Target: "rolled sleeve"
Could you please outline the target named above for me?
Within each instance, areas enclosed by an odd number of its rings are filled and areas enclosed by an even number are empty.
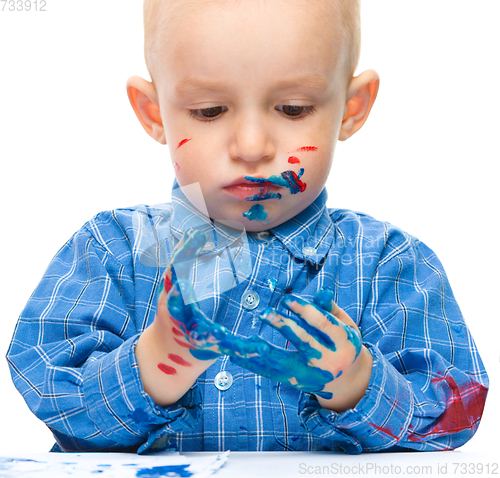
[[[369,344],[363,344],[371,351],[373,358],[373,365],[371,378],[365,395],[355,407],[344,412],[340,413],[322,408],[314,395],[303,393],[299,405],[299,419],[306,430],[316,435],[324,438],[331,437],[334,441],[335,449],[351,454],[357,454],[363,451],[378,451],[389,448],[397,443],[406,434],[414,412],[414,402],[411,387],[407,380],[388,362],[377,347]]]
[[[201,397],[196,385],[190,390],[175,404],[166,408],[156,406],[153,400],[144,391],[134,351],[139,335],[124,342],[121,346],[109,353],[95,358],[91,358],[84,371],[84,394],[90,416],[96,426],[107,438],[124,446],[140,445],[138,452],[150,451],[168,446],[168,435],[193,429],[198,418],[201,407]]]

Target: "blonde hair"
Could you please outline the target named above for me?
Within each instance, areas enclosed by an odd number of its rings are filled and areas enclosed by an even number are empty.
[[[334,6],[334,10],[328,9],[329,16],[333,15],[333,21],[338,22],[338,26],[342,34],[342,42],[347,54],[345,58],[344,65],[347,81],[353,76],[359,60],[361,40],[360,15],[360,0],[328,0],[327,7]],[[167,12],[172,14],[171,20],[182,13],[172,7],[176,0],[144,0],[143,10],[145,43],[144,41],[144,50],[146,65],[152,79],[154,58],[157,47],[159,34],[158,33],[162,20]],[[201,2],[208,3],[221,0],[183,0],[184,8],[196,8]],[[321,2],[324,6],[325,0],[305,0],[308,4]],[[171,21],[170,26],[176,23]]]

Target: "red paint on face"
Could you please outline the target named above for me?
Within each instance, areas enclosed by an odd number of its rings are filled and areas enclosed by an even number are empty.
[[[290,156],[288,159],[288,163],[293,164],[300,164],[300,162],[299,158],[298,158],[294,156]]]
[[[170,360],[182,366],[186,366],[188,367],[192,366],[192,364],[181,357],[177,355],[173,354],[169,354],[168,356]]]
[[[159,369],[163,372],[168,375],[174,375],[177,373],[176,369],[165,364],[161,363],[159,363],[158,366]]]
[[[317,151],[318,149],[317,147],[313,146],[306,146],[299,148],[294,152],[308,152]]]
[[[193,138],[188,138],[181,140],[178,145],[176,149],[180,148],[182,146],[192,139]]]
[[[177,174],[180,169],[180,167],[178,163],[176,162],[174,162],[173,165],[175,174]]]
[[[467,388],[460,389],[454,379],[449,375],[432,379],[431,383],[436,384],[438,396],[440,392],[445,395],[446,408],[444,412],[436,421],[433,427],[428,431],[424,433],[416,433],[408,436],[409,441],[419,442],[429,435],[448,433],[455,433],[467,429],[473,429],[479,421],[482,415],[488,389],[477,382],[474,382]]]
[[[299,179],[297,174],[293,171],[291,171],[291,173],[293,177],[295,183],[301,192],[305,191],[307,185]]]

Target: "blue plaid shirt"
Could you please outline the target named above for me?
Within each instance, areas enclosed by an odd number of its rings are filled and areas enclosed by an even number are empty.
[[[171,445],[182,451],[271,450],[343,451],[347,453],[408,450],[448,450],[462,445],[472,437],[480,421],[488,386],[488,377],[439,260],[426,245],[391,225],[353,211],[326,208],[326,189],[315,202],[291,220],[263,234],[238,232],[203,222],[196,210],[174,196],[172,203],[153,207],[141,206],[100,213],[80,229],[57,253],[20,317],[7,355],[14,383],[33,412],[50,427],[62,451],[152,451]],[[320,288],[333,289],[336,301],[361,328],[364,343],[373,356],[373,371],[367,392],[354,409],[339,413],[321,408],[314,395],[298,391],[287,384],[274,382],[233,364],[226,356],[220,357],[176,404],[167,408],[158,407],[143,389],[134,350],[140,334],[154,319],[159,283],[173,247],[188,227],[206,227],[210,244],[191,269],[191,279],[203,311],[241,338],[256,334],[280,347],[294,349],[277,331],[254,319],[267,306],[277,307],[281,298],[290,291],[309,301]],[[227,371],[234,377],[230,389],[220,390],[213,384],[217,373]],[[245,267],[241,251],[246,250],[252,267]],[[253,292],[250,310],[247,292]]]

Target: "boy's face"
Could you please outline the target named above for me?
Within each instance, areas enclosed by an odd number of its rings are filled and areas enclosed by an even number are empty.
[[[180,185],[200,184],[210,217],[216,220],[237,222],[250,231],[269,229],[290,219],[314,201],[323,188],[328,176],[345,109],[348,82],[344,70],[340,34],[314,2],[291,0],[201,2],[194,8],[186,8],[180,0],[163,20],[166,30],[160,28],[159,41],[152,71],[165,136]],[[270,179],[260,183],[257,178]]]

